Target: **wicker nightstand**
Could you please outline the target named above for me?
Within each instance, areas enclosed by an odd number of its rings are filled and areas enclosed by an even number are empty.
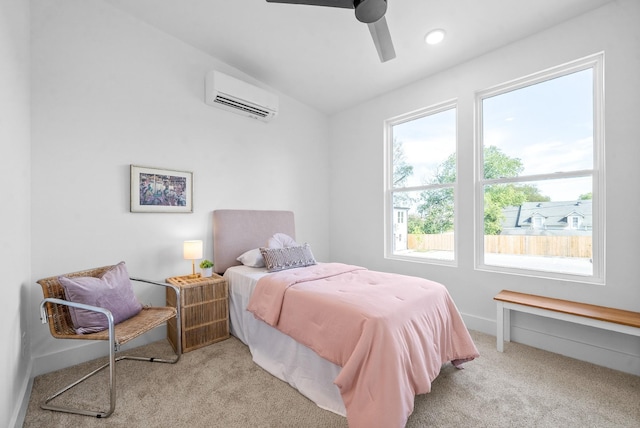
[[[181,291],[182,347],[182,352],[187,352],[229,338],[229,324],[228,291],[227,282],[220,276],[215,274],[211,277],[205,278],[199,276],[195,278],[188,276],[182,276],[167,278],[166,282],[180,287]],[[175,317],[167,323],[167,332],[169,341],[175,349],[177,344],[176,327]],[[175,306],[175,296],[172,290],[167,289],[166,297],[167,305]]]

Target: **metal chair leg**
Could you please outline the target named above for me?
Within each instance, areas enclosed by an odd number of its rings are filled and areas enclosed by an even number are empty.
[[[117,344],[115,340],[115,329],[113,323],[113,318],[110,313],[107,316],[109,323],[109,341],[110,345],[109,362],[91,372],[80,379],[65,387],[43,401],[40,407],[43,409],[69,413],[91,416],[98,418],[105,418],[109,416],[114,412],[116,403],[115,372],[115,362],[116,364],[115,352]],[[109,389],[110,405],[108,411],[94,411],[68,407],[49,405],[48,403],[65,392],[76,386],[85,380],[107,367],[109,367]]]
[[[111,319],[109,330],[109,342],[110,344],[109,361],[76,381],[68,385],[42,401],[40,406],[42,409],[84,415],[99,418],[107,418],[115,411],[116,401],[116,362],[123,360],[131,360],[174,364],[178,362],[181,356],[181,331],[180,308],[178,304],[176,317],[177,317],[178,350],[174,359],[169,359],[150,357],[146,357],[123,355],[116,358],[115,354],[120,345],[115,340],[115,329],[113,325],[111,314],[107,317]],[[87,410],[76,408],[52,405],[48,404],[53,400],[109,366],[109,411]]]
[[[61,304],[99,312],[107,317],[108,323],[109,361],[78,380],[68,385],[42,401],[40,406],[42,409],[104,418],[108,417],[114,412],[116,404],[116,362],[127,359],[131,360],[174,364],[178,362],[182,353],[182,345],[180,291],[179,287],[136,278],[130,278],[134,280],[169,287],[173,289],[176,295],[177,350],[175,358],[171,359],[122,355],[116,358],[116,352],[121,345],[116,341],[114,320],[111,312],[107,309],[71,302],[56,298],[46,298],[40,303],[41,320],[44,324],[48,322],[49,316],[45,308],[45,303]],[[53,400],[109,366],[109,411],[87,410],[76,408],[59,406],[48,404]]]

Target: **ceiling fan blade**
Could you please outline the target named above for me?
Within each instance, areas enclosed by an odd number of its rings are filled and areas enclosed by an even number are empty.
[[[384,16],[376,22],[368,24],[369,29],[378,53],[381,62],[385,62],[396,57],[395,51],[385,17]]]
[[[267,2],[278,3],[298,4],[311,5],[333,7],[347,8],[354,9],[354,0],[266,0]]]
[[[266,0],[267,2],[274,3],[297,4],[334,7],[355,9],[356,17],[360,22],[367,23],[381,62],[385,62],[395,58],[396,56],[388,27],[384,15],[387,9],[387,0]]]

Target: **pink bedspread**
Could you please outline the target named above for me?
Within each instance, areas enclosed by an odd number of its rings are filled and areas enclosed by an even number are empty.
[[[479,354],[447,290],[443,285],[420,278],[372,271],[360,267],[335,263],[324,263],[308,267],[293,269],[268,275],[259,280],[247,309],[257,317],[315,351],[318,355],[343,368],[334,382],[340,390],[346,409],[349,426],[353,428],[383,428],[404,427],[414,407],[414,395],[430,392],[432,382],[439,373],[442,365],[450,361],[456,365],[476,358]]]

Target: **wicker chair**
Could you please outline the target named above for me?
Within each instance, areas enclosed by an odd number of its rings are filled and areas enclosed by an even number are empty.
[[[114,324],[113,317],[109,310],[97,307],[71,302],[66,299],[64,289],[56,276],[42,279],[36,282],[42,286],[44,298],[40,305],[41,319],[43,324],[48,322],[51,335],[56,339],[100,340],[109,341],[109,361],[103,365],[43,400],[40,407],[49,410],[106,418],[114,412],[116,401],[116,378],[115,374],[116,362],[125,359],[151,362],[176,363],[181,357],[180,304],[177,308],[169,307],[144,307],[139,314],[118,324]],[[177,334],[178,341],[174,350],[176,354],[175,358],[168,359],[122,355],[115,356],[122,345],[175,317],[176,318]],[[99,411],[50,405],[49,402],[109,366],[109,388],[110,406],[108,411]],[[99,312],[104,314],[108,320],[109,328],[100,332],[85,334],[77,334],[74,330],[69,307],[75,307]],[[62,275],[68,277],[99,277],[114,266],[107,266],[99,268]],[[176,302],[180,302],[180,289],[172,285],[135,278],[130,280],[172,288],[176,294]]]

